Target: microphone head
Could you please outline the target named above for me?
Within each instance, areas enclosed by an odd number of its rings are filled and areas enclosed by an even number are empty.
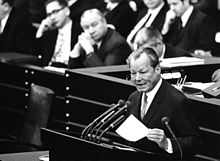
[[[130,101],[126,101],[125,105],[126,107],[130,106]]]
[[[125,104],[125,101],[121,99],[118,101],[118,105],[121,106]]]
[[[168,124],[169,120],[169,118],[168,117],[164,117],[161,119],[161,123],[164,125]]]

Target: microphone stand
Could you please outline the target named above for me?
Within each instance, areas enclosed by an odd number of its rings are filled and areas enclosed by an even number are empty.
[[[102,127],[103,127],[107,124],[114,119],[118,117],[118,115],[119,115],[126,110],[127,110],[127,108],[130,103],[128,100],[125,104],[125,106],[124,106],[120,109],[114,114],[105,122],[100,126],[99,127],[96,132],[96,133],[94,137],[94,141],[95,141],[98,134]]]
[[[123,105],[124,105],[124,100],[120,100],[119,99],[118,104],[115,105],[109,109],[101,115],[98,117],[87,126],[86,126],[81,134],[81,138],[84,138],[84,136],[87,136],[91,128],[96,124],[97,124],[98,121],[104,117],[106,116],[104,115],[106,115],[112,111]]]
[[[102,136],[110,129],[112,129],[120,123],[125,120],[125,116],[123,115],[122,115],[117,119],[111,124],[109,125],[111,126],[109,126],[104,130],[102,132],[99,136],[98,139],[99,137],[98,142],[99,143],[100,143]]]

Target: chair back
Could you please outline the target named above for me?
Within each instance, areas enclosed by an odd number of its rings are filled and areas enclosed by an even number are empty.
[[[20,141],[38,146],[42,146],[42,143],[40,135],[41,133],[41,127],[46,127],[47,125],[48,120],[51,106],[53,97],[54,95],[54,91],[48,88],[39,85],[33,84],[30,87],[30,89],[28,107],[23,128],[20,138]]]

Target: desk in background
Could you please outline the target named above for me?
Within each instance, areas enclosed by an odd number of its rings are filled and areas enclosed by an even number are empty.
[[[135,89],[131,82],[127,80],[129,75],[129,70],[127,65],[90,68],[66,70],[65,73],[55,72],[36,66],[28,64],[18,64],[2,63],[1,61],[0,66],[0,94],[1,98],[0,103],[0,122],[1,130],[3,129],[13,134],[18,135],[20,132],[27,107],[27,98],[30,84],[33,83],[48,87],[55,91],[55,98],[52,105],[48,126],[50,128],[65,132],[70,132],[75,129],[73,124],[87,125],[92,120],[109,108],[109,104],[116,103],[120,99],[128,100],[126,99]],[[195,110],[199,112],[201,116],[201,125],[203,135],[208,138],[211,137],[217,141],[208,142],[209,151],[205,151],[202,155],[207,157],[220,159],[220,154],[215,149],[220,149],[219,144],[220,137],[219,130],[220,132],[219,125],[213,124],[220,115],[219,109],[220,105],[218,101],[213,102],[208,99],[199,99],[189,96],[188,97],[193,100],[196,106]],[[192,76],[188,76],[187,81],[200,81],[206,82],[210,81],[212,72],[219,67],[220,59],[213,58],[206,61],[204,65],[189,66],[178,68],[162,68],[162,73],[171,72],[179,72]],[[204,79],[200,80],[200,76]]]
[[[37,151],[35,152],[30,152],[16,153],[0,154],[0,160],[3,161],[42,161],[38,159],[40,158],[39,157],[46,155],[49,155],[49,151]]]

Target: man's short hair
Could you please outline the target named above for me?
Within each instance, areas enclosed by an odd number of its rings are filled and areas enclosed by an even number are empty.
[[[129,56],[127,59],[127,63],[129,66],[130,68],[130,63],[131,59],[135,59],[135,60],[139,58],[142,54],[146,54],[150,61],[150,65],[154,68],[158,65],[159,65],[159,58],[156,52],[151,48],[148,47],[144,48],[138,48],[138,49],[133,51]]]
[[[105,17],[101,11],[95,8],[90,9],[86,10],[82,13],[81,17],[81,21],[86,15],[93,14],[95,14],[99,16],[101,16],[99,17],[103,20],[106,20]]]
[[[8,5],[12,7],[14,4],[14,0],[2,0],[2,4],[6,3],[10,4]]]
[[[149,39],[154,39],[158,40],[163,41],[163,39],[162,35],[158,29],[151,27],[145,27],[143,28],[139,31],[144,39],[144,37],[147,37]]]
[[[66,7],[68,6],[68,4],[67,0],[47,0],[44,5],[45,7],[50,3],[55,1],[59,3],[61,6]]]

